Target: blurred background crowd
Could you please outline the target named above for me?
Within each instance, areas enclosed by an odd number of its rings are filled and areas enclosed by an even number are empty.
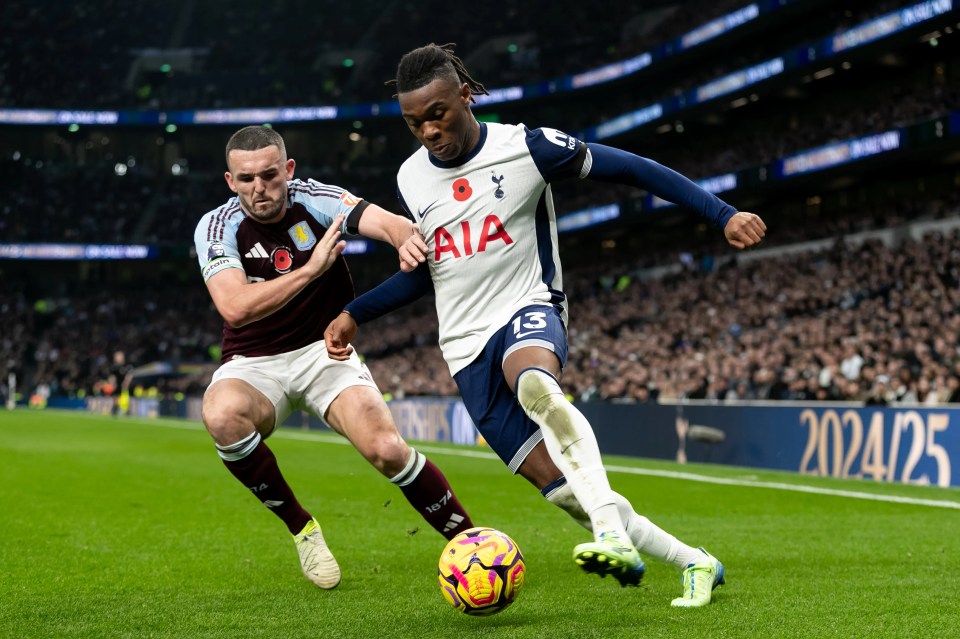
[[[557,184],[555,190],[558,216],[609,203],[620,206],[619,220],[559,235],[565,288],[570,303],[570,354],[562,385],[580,401],[645,402],[670,399],[835,401],[934,404],[960,401],[960,196],[960,146],[948,135],[960,117],[960,22],[952,8],[932,26],[883,40],[827,63],[792,65],[779,78],[702,105],[693,105],[601,141],[652,158],[695,179],[736,173],[739,185],[721,198],[764,217],[770,230],[762,249],[739,255],[689,211],[653,207],[643,190],[583,182]],[[291,2],[270,5],[240,0],[214,10],[201,0],[174,0],[165,4],[37,0],[2,4],[0,15],[0,108],[168,110],[390,102],[389,80],[402,53],[423,43],[455,41],[472,75],[491,88],[542,83],[669,47],[698,26],[751,6],[765,8],[757,25],[668,57],[623,81],[475,110],[483,118],[583,132],[627,112],[684,95],[706,82],[816,42],[917,2],[719,1],[613,3],[601,11],[585,3],[510,1],[472,6],[469,18],[438,3],[380,2]],[[220,324],[190,251],[198,217],[226,200],[222,147],[235,126],[178,127],[72,125],[66,122],[47,126],[0,125],[0,243],[142,243],[157,247],[157,259],[140,263],[0,261],[0,394],[5,395],[10,372],[24,392],[58,396],[110,395],[127,386],[162,395],[199,395],[219,359]],[[395,211],[394,173],[415,143],[398,117],[277,125],[298,163],[297,175],[341,186]],[[394,397],[457,394],[439,350],[431,298],[361,328],[356,344],[384,391]],[[779,160],[809,148],[895,130],[910,149],[788,180],[773,180]],[[360,293],[392,273],[392,255],[382,249],[347,258]]]

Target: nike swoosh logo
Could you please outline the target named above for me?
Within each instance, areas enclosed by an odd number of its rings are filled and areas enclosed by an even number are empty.
[[[515,338],[520,338],[525,337],[532,334],[541,333],[543,332],[543,329],[535,329],[537,330],[533,330],[525,332],[519,332],[515,334]]]
[[[421,220],[437,205],[438,201],[435,201],[429,205],[423,210],[421,212],[418,208],[418,216]]]
[[[582,440],[582,438],[578,438],[578,439],[572,442],[564,447],[562,447],[560,451],[561,455],[565,454],[568,449],[575,444]]]

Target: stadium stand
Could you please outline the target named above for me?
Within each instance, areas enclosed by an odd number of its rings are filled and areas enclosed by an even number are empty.
[[[571,299],[570,361],[563,385],[576,399],[633,402],[672,398],[738,399],[749,398],[935,403],[960,401],[960,353],[955,335],[960,259],[958,176],[960,117],[960,25],[953,10],[932,27],[871,44],[827,62],[789,68],[774,80],[672,113],[600,141],[656,159],[696,179],[736,173],[739,185],[720,197],[764,216],[771,228],[764,250],[738,257],[685,211],[652,208],[644,191],[576,183],[556,186],[560,215],[603,204],[618,204],[623,214],[614,222],[561,234],[566,288]],[[363,3],[329,29],[332,4],[295,2],[249,21],[252,2],[209,13],[195,0],[176,0],[161,11],[141,3],[7,3],[0,17],[16,28],[0,34],[0,108],[139,108],[160,110],[387,101],[392,90],[384,86],[400,53],[422,42],[456,40],[472,72],[489,87],[548,81],[663,47],[708,21],[746,6],[749,2],[652,2],[642,14],[624,4],[608,12],[589,12],[590,29],[568,29],[568,24],[586,24],[583,3],[566,3],[544,20],[527,19],[539,4],[515,1],[479,6],[471,29],[413,2]],[[1,293],[0,384],[13,370],[27,387],[72,396],[105,392],[118,350],[134,368],[158,361],[203,364],[200,374],[165,378],[163,393],[198,393],[216,357],[219,324],[188,252],[196,219],[228,196],[222,181],[222,144],[235,126],[71,126],[67,121],[47,126],[0,125],[0,184],[9,196],[0,207],[1,242],[144,243],[158,247],[158,260],[117,269],[98,263],[0,261]],[[730,72],[840,32],[914,2],[795,0],[720,38],[670,55],[631,77],[581,90],[476,108],[483,117],[585,132],[629,110],[676,97]],[[392,208],[395,169],[413,147],[409,134],[397,117],[282,124],[300,175],[335,183]],[[395,396],[452,395],[457,392],[436,347],[437,327],[428,299],[362,330],[357,343],[384,390]],[[783,158],[808,149],[897,129],[909,148],[788,180],[769,180]],[[367,290],[394,269],[388,250],[349,257],[358,290]],[[77,297],[64,282],[78,279],[97,293]],[[45,34],[33,41],[13,40],[12,32]],[[309,17],[291,26],[290,14]]]
[[[161,7],[142,3],[80,2],[67,5],[50,0],[26,3],[10,1],[0,11],[0,17],[10,28],[0,41],[0,67],[6,80],[0,89],[0,106],[74,108],[148,106],[178,108],[312,104],[390,98],[381,82],[393,75],[398,57],[410,47],[410,42],[457,40],[479,71],[497,71],[502,82],[528,82],[592,68],[676,37],[695,24],[708,21],[743,4],[737,0],[680,3],[663,0],[644,3],[644,9],[615,3],[596,13],[588,4],[566,0],[547,4],[514,0],[473,6],[470,29],[464,29],[459,13],[408,1],[356,3],[343,12],[341,2],[296,0],[276,6],[242,0],[210,12],[198,0],[172,0]],[[13,33],[42,33],[44,37],[29,41],[14,40]],[[590,29],[570,28],[590,23]]]

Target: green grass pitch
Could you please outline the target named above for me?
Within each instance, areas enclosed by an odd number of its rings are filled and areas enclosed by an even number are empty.
[[[432,444],[419,445],[446,473],[476,523],[508,531],[524,551],[529,579],[514,606],[491,618],[471,618],[454,611],[442,599],[436,581],[436,562],[445,541],[418,518],[397,489],[371,469],[344,440],[325,434],[283,430],[268,440],[303,505],[317,516],[345,574],[338,590],[318,591],[301,576],[295,549],[286,529],[232,478],[216,456],[210,439],[199,424],[166,420],[115,419],[67,412],[0,412],[0,637],[186,637],[483,638],[746,637],[957,637],[960,633],[960,494],[957,490],[833,480],[751,470],[607,457],[612,485],[648,517],[690,544],[705,546],[727,565],[728,581],[707,609],[683,610],[668,606],[680,589],[677,571],[651,560],[641,588],[621,589],[613,580],[582,574],[570,558],[573,546],[588,536],[485,450]],[[829,491],[852,491],[874,497],[900,496],[901,502],[852,498]],[[815,493],[784,490],[790,485],[814,487]]]

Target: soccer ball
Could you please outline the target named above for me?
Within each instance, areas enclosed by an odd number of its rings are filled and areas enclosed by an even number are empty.
[[[439,560],[438,578],[442,595],[454,608],[469,615],[491,615],[501,611],[513,602],[524,584],[525,576],[525,566],[522,554],[516,543],[507,534],[491,528],[475,527],[462,532],[448,542]]]

